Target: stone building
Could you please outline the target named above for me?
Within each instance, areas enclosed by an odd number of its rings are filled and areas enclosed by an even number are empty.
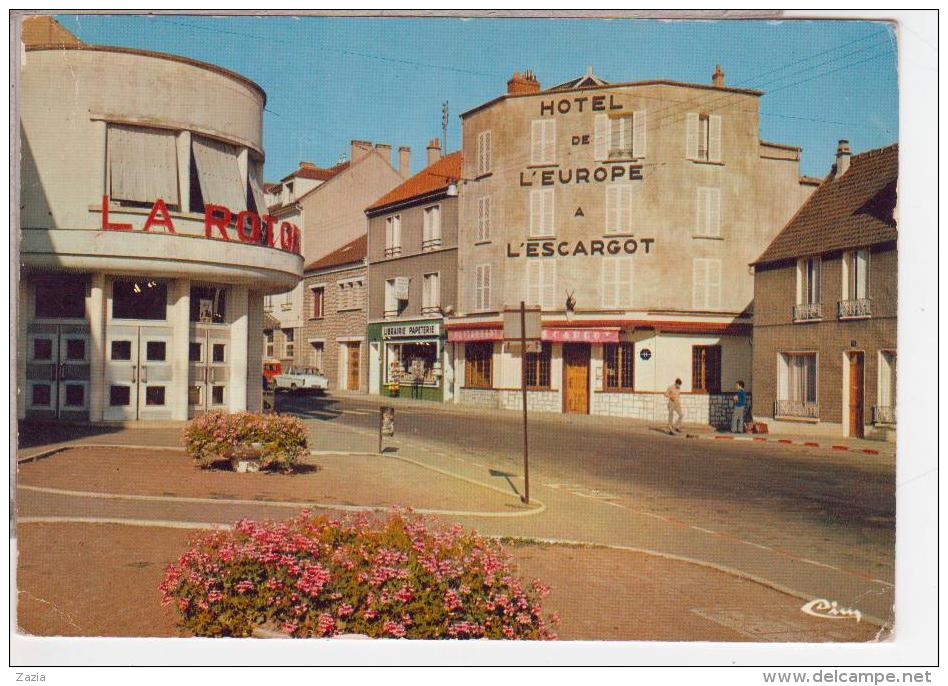
[[[363,235],[305,267],[304,274],[303,339],[300,343],[301,351],[297,357],[303,365],[315,367],[329,379],[329,389],[365,391],[367,386],[365,372],[366,300],[367,280],[366,257],[367,236]]]
[[[462,114],[464,164],[460,182],[457,316],[446,324],[455,352],[454,366],[461,386],[457,402],[514,408],[520,404],[521,356],[502,341],[502,312],[523,302],[542,309],[542,351],[526,355],[530,405],[538,410],[604,414],[652,419],[665,417],[664,389],[677,377],[683,380],[686,421],[717,423],[727,414],[727,391],[741,378],[751,387],[751,313],[754,281],[747,267],[810,194],[818,181],[799,176],[800,149],[759,139],[759,91],[728,87],[719,68],[708,85],[664,80],[608,83],[591,73],[544,91],[532,72],[514,73],[504,94]]]
[[[461,152],[442,157],[438,138],[429,142],[426,168],[377,200],[365,210],[369,222],[368,261],[369,283],[368,324],[370,393],[397,393],[406,396],[440,401],[452,399],[454,391],[453,356],[447,345],[443,322],[455,308],[457,285],[458,203],[456,182],[461,174]]]
[[[753,342],[755,390],[753,405],[756,420],[765,420],[772,429],[855,437],[894,439],[896,422],[897,313],[897,225],[895,215],[898,174],[898,145],[893,145],[851,156],[849,143],[840,140],[835,167],[800,210],[754,263],[755,296]]]

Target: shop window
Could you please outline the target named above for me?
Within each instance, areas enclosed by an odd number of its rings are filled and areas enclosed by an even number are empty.
[[[178,171],[176,143],[176,132],[167,130],[115,124],[109,124],[107,129],[109,195],[111,202],[124,206],[150,207],[157,198],[163,199],[170,210],[180,210],[178,186]]]
[[[393,343],[386,344],[387,365],[386,372],[386,383],[399,383],[409,385],[437,385],[439,381],[440,370],[439,347],[436,341],[429,342]]]
[[[525,363],[526,385],[531,388],[545,389],[550,387],[551,383],[550,368],[551,370],[552,344],[545,342],[541,344],[541,352],[537,353],[527,353],[525,357]]]
[[[193,286],[190,290],[190,321],[204,323],[224,323],[226,308],[226,288]]]
[[[692,346],[692,392],[713,394],[720,393],[721,385],[721,348],[718,344],[710,346]]]
[[[225,344],[212,344],[212,361],[214,362],[221,363],[225,362]]]
[[[66,344],[66,360],[76,361],[77,360],[86,360],[86,341],[81,338],[76,338],[74,339],[67,339]]]
[[[109,393],[109,400],[110,406],[116,407],[129,406],[131,395],[129,386],[117,385],[111,385]]]
[[[51,339],[47,338],[35,338],[33,342],[33,358],[35,361],[52,360],[53,344]]]
[[[605,372],[604,387],[607,389],[632,391],[634,387],[634,347],[632,343],[625,342],[616,344],[605,344],[604,349]]]
[[[153,406],[165,406],[165,386],[147,386],[145,395],[146,405]]]
[[[113,282],[112,313],[112,319],[165,320],[167,315],[167,285],[153,280],[117,280]]]
[[[87,286],[85,279],[70,277],[37,279],[35,283],[35,317],[39,319],[84,319],[86,315],[85,310],[85,301]]]
[[[203,357],[202,355],[203,351],[203,344],[199,342],[189,342],[189,362],[198,362],[202,361]]]
[[[465,386],[473,388],[492,388],[492,368],[493,346],[492,342],[465,343]]]
[[[125,340],[112,340],[110,348],[110,359],[114,361],[126,361],[131,360],[131,349],[132,351],[131,341]]]
[[[146,344],[146,361],[166,361],[167,344],[163,341],[148,341]]]
[[[316,319],[324,318],[324,313],[325,287],[316,287],[311,289],[313,296],[313,302],[312,317]]]
[[[65,406],[70,407],[83,407],[85,403],[85,387],[80,384],[65,384]]]
[[[32,405],[44,407],[51,405],[51,386],[47,384],[36,384],[32,386]]]

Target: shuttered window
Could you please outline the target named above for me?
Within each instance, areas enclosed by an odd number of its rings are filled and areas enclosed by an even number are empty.
[[[478,215],[477,226],[475,236],[475,241],[485,241],[490,240],[491,234],[491,196],[483,196],[478,199]]]
[[[531,164],[537,165],[544,164],[553,164],[556,160],[555,140],[556,122],[554,119],[542,119],[540,120],[534,120],[531,124]]]
[[[533,237],[550,236],[554,235],[554,188],[530,190],[530,216],[529,235]]]
[[[440,308],[440,273],[433,273],[425,274],[423,278],[422,313],[425,314],[435,312]]]
[[[490,264],[480,264],[475,267],[475,300],[474,309],[478,311],[490,310],[491,300],[491,273],[492,269]]]
[[[698,187],[696,196],[696,229],[695,233],[697,236],[714,237],[720,237],[720,188]]]
[[[604,114],[597,114],[594,120],[594,158],[598,161],[607,159],[608,155],[609,121],[608,116]]]
[[[606,218],[605,233],[612,233],[627,234],[632,232],[632,203],[634,188],[633,184],[616,184],[606,186]]]
[[[602,307],[607,308],[626,308],[632,306],[633,298],[633,285],[634,261],[631,256],[622,255],[605,257],[601,258],[602,280],[601,286],[602,292]]]
[[[699,258],[693,258],[693,305],[695,309],[712,310],[719,310],[721,305],[721,259]]]
[[[633,157],[639,159],[645,157],[647,147],[646,143],[647,119],[647,112],[644,110],[634,112],[633,151]]]
[[[534,259],[527,262],[527,273],[525,302],[531,306],[538,306],[545,310],[551,310],[555,308],[556,300],[556,261],[552,259]]]
[[[237,147],[211,139],[193,136],[192,141],[192,149],[197,170],[204,204],[215,204],[224,206],[234,211],[245,210],[247,205],[245,190],[239,168]]]
[[[477,174],[480,175],[491,172],[492,159],[491,140],[491,131],[487,130],[478,134],[477,143]]]
[[[695,113],[687,113],[686,118],[686,157],[691,160],[717,162],[722,161],[721,132],[721,116]]]
[[[120,203],[151,204],[160,197],[170,206],[180,208],[177,167],[176,136],[174,132],[157,129],[112,124],[108,126],[107,137],[109,164],[110,199]]]

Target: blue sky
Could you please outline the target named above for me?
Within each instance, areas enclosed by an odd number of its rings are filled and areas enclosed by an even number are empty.
[[[887,23],[855,21],[692,21],[538,19],[396,19],[392,18],[135,16],[63,14],[56,17],[83,41],[170,52],[230,68],[258,82],[269,95],[264,130],[267,180],[278,180],[304,159],[325,166],[336,162],[354,138],[412,147],[414,172],[421,169],[428,139],[441,135],[441,104],[450,102],[449,148],[457,148],[460,130],[458,114],[502,93],[513,70],[533,69],[544,88],[580,75],[591,65],[598,76],[612,82],[657,78],[708,83],[717,62],[723,67],[728,85],[759,88],[767,93],[761,99],[761,138],[804,147],[800,172],[821,177],[833,162],[837,140],[847,137],[856,152],[896,142],[898,135],[898,87],[895,34]]]

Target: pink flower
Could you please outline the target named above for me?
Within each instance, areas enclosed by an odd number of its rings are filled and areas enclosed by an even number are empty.
[[[334,632],[335,628],[335,620],[329,615],[324,613],[319,615],[317,623],[317,631],[322,635],[328,635]]]
[[[400,639],[406,635],[406,630],[403,624],[390,621],[385,621],[383,625],[383,633]]]
[[[353,613],[354,609],[352,605],[345,603],[337,607],[337,615],[340,617],[345,617],[349,616]]]

